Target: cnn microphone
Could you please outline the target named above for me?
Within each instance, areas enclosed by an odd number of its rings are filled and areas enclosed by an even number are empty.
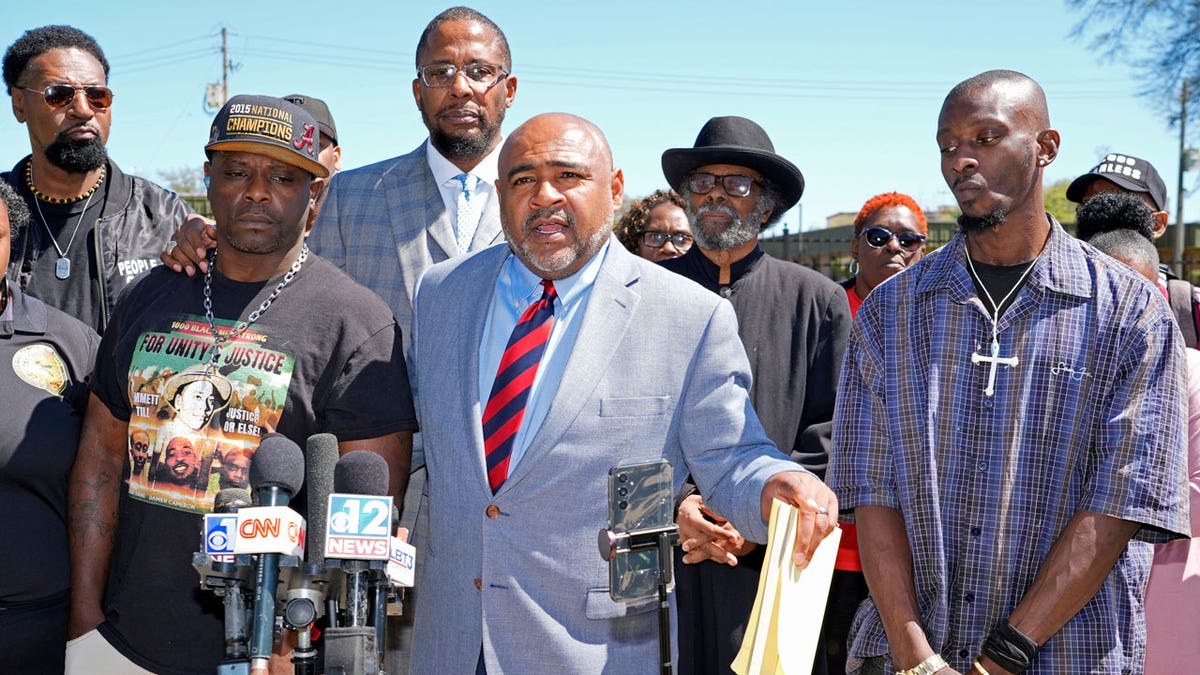
[[[239,545],[248,534],[261,536],[263,547],[258,553],[250,651],[252,670],[267,670],[272,650],[275,622],[275,599],[279,577],[280,552],[277,548],[281,542],[298,556],[303,550],[303,520],[294,512],[286,508],[292,496],[299,491],[304,479],[304,456],[298,445],[284,436],[272,433],[264,437],[252,459],[249,476],[259,508],[239,510],[238,523]],[[289,512],[300,522],[298,532],[294,532],[295,520],[290,520]]]

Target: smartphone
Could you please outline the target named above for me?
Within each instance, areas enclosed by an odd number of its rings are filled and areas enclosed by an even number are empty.
[[[614,466],[608,474],[609,528],[613,533],[624,533],[669,526],[674,522],[674,500],[671,464],[664,460]],[[615,602],[630,602],[656,598],[658,593],[659,553],[656,547],[631,552],[617,553],[609,563],[610,595]],[[666,561],[666,569],[671,570],[672,561]]]

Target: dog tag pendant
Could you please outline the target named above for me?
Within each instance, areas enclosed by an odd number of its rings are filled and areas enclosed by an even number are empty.
[[[70,275],[70,269],[71,267],[69,258],[61,257],[57,260],[56,264],[55,277],[61,280],[66,280]]]

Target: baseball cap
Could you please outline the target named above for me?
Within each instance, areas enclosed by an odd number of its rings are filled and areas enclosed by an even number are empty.
[[[282,98],[308,111],[316,120],[321,132],[328,136],[336,146],[338,137],[333,117],[326,103],[321,99],[301,94],[290,94]]]
[[[1080,204],[1084,192],[1091,183],[1098,178],[1103,178],[1131,192],[1148,193],[1158,210],[1167,210],[1167,191],[1164,181],[1150,162],[1136,157],[1111,152],[1104,158],[1089,172],[1075,179],[1068,187],[1066,193],[1067,199]]]
[[[317,159],[319,149],[318,124],[311,114],[294,104],[279,98],[254,95],[238,95],[229,99],[217,114],[211,127],[209,141],[204,150],[210,157],[213,151],[244,152],[266,156],[302,169],[318,177],[328,177],[329,171]]]

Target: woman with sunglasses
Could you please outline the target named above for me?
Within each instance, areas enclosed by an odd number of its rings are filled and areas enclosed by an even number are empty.
[[[851,243],[852,271],[855,275],[841,284],[846,290],[852,318],[856,314],[862,302],[872,290],[884,281],[922,259],[927,233],[927,224],[923,211],[909,195],[892,192],[875,195],[863,205],[855,220],[854,238]],[[847,652],[847,639],[857,606],[869,595],[860,560],[856,528],[853,523],[841,522],[843,533],[835,563],[835,569],[825,617],[825,642],[832,661],[834,653],[843,661]]]
[[[924,213],[912,197],[898,192],[878,194],[870,199],[861,207],[854,224],[854,238],[851,243],[851,272],[854,276],[841,284],[846,290],[852,317],[856,314],[861,303],[874,288],[890,277],[914,264],[923,257],[928,228]]]
[[[683,199],[672,190],[658,190],[632,205],[616,224],[615,231],[619,241],[631,252],[653,262],[679,257],[688,251],[693,242]]]

